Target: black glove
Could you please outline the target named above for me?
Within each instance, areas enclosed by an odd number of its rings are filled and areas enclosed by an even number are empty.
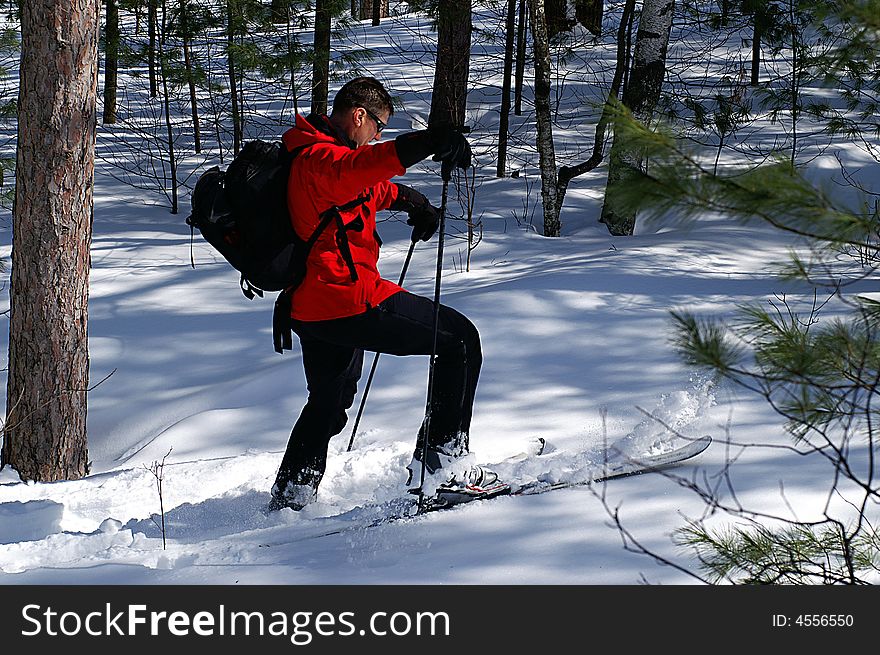
[[[432,155],[434,161],[442,161],[441,172],[444,180],[450,179],[452,170],[457,167],[465,169],[471,166],[472,158],[470,146],[461,131],[448,124],[443,124],[430,127],[429,129],[402,134],[395,139],[396,152],[403,167],[408,168],[420,161]]]
[[[448,124],[444,124],[429,128],[429,132],[434,154],[433,161],[442,162],[441,169],[441,176],[444,181],[449,181],[453,168],[468,169],[472,164],[472,156],[471,149],[467,140],[461,132]]]
[[[409,212],[409,217],[407,224],[413,226],[411,237],[411,241],[414,243],[420,240],[427,241],[431,238],[438,228],[440,220],[440,211],[429,204],[427,207],[415,209]]]
[[[430,239],[439,227],[440,213],[438,209],[432,206],[425,196],[412,188],[402,184],[397,184],[398,194],[396,200],[388,207],[393,210],[406,212],[409,216],[407,224],[413,226],[411,237],[413,244],[419,240],[426,241]]]

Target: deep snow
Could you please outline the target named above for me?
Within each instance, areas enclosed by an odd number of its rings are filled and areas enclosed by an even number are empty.
[[[669,534],[705,509],[699,499],[663,474],[653,473],[592,488],[569,489],[532,497],[508,498],[376,527],[363,527],[403,492],[404,474],[424,407],[428,359],[383,356],[353,450],[346,453],[350,426],[334,439],[319,502],[301,512],[262,513],[292,423],[304,401],[305,387],[297,349],[280,357],[271,349],[271,300],[246,301],[239,291],[237,274],[196,235],[194,271],[190,266],[190,231],[184,223],[189,196],[183,195],[181,214],[171,215],[162,196],[122,184],[109,154],[118,144],[112,129],[102,128],[99,135],[90,308],[91,379],[102,382],[89,395],[89,438],[92,474],[83,480],[43,484],[22,483],[9,467],[0,472],[0,582],[7,584],[575,584],[694,583],[694,578],[624,549],[601,498],[648,549],[692,567],[690,554],[673,545]],[[550,441],[557,451],[508,474],[550,474],[564,478],[597,461],[603,442],[626,438],[635,452],[659,445],[665,423],[689,438],[712,433],[717,443],[672,473],[683,476],[717,474],[729,453],[723,442],[788,444],[779,419],[760,399],[705,380],[683,365],[669,345],[671,308],[729,316],[739,304],[764,301],[780,291],[795,299],[806,288],[774,278],[775,265],[786,259],[791,239],[762,226],[744,226],[708,216],[693,226],[641,225],[633,238],[611,237],[598,222],[605,168],[574,181],[565,203],[562,238],[543,238],[529,223],[540,194],[535,155],[520,147],[517,157],[531,160],[519,178],[496,179],[487,147],[492,135],[492,80],[473,74],[480,81],[472,101],[478,162],[477,215],[483,219],[482,241],[472,253],[470,272],[462,271],[463,241],[450,237],[443,269],[443,301],[471,317],[483,335],[484,361],[472,431],[472,448],[478,461],[495,464],[523,450],[536,436]],[[782,450],[755,448],[742,454],[732,474],[741,498],[769,510],[809,515],[822,507],[824,467]],[[426,113],[430,79],[423,64],[400,57],[402,47],[367,65],[367,71],[389,80],[408,105],[393,117],[384,139],[419,126]],[[400,216],[385,216],[380,271],[396,281],[408,246],[408,230]],[[405,286],[416,294],[433,295],[436,239],[417,248]],[[439,204],[440,182],[433,164],[412,169],[404,179]],[[377,29],[364,23],[351,39],[376,46],[404,38],[389,20]],[[149,468],[162,460],[167,547],[163,548],[156,478]],[[561,149],[571,153],[590,125],[557,130]],[[0,254],[9,262],[11,229],[3,227]],[[843,146],[832,150],[859,162],[860,154]],[[427,29],[424,20],[408,19],[413,34]],[[533,119],[515,118],[515,130]]]

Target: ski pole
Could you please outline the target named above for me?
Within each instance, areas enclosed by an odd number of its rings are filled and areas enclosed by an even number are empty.
[[[348,445],[347,452],[351,451],[355,437],[365,406],[367,398],[376,370],[380,353],[375,352],[371,367],[353,427]],[[399,277],[398,286],[402,286],[404,279],[412,257],[416,241],[411,242],[407,255]]]
[[[421,465],[419,493],[418,513],[422,513],[424,509],[424,498],[425,464],[428,448],[428,440],[432,411],[432,401],[434,381],[435,362],[437,351],[437,338],[439,327],[440,294],[445,232],[445,228],[449,181],[451,176],[451,170],[443,166],[441,172],[443,179],[443,184],[440,214],[437,263],[435,281],[434,305],[432,347],[429,371],[426,414],[421,449]]]

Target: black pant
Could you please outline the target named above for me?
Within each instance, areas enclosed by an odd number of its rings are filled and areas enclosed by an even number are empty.
[[[364,350],[395,355],[431,355],[433,339],[434,304],[431,299],[400,291],[363,314],[334,320],[312,322],[292,321],[292,328],[300,340],[309,397],[293,429],[275,482],[282,488],[288,483],[317,485],[325,469],[329,440],[342,431],[347,421],[346,411],[352,406],[362,369]],[[454,456],[467,453],[473,402],[482,361],[479,332],[464,315],[442,304],[440,310],[428,439],[429,448]],[[423,422],[416,447],[418,453],[425,427]]]

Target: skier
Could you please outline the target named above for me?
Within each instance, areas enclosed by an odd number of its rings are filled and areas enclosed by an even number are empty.
[[[442,164],[445,180],[453,169],[471,166],[471,149],[463,134],[447,125],[402,134],[393,141],[381,142],[382,132],[393,113],[392,98],[377,78],[358,77],[345,84],[334,98],[331,115],[296,116],[295,126],[282,135],[287,150],[299,152],[292,164],[288,186],[288,204],[294,228],[301,238],[308,239],[327,210],[336,212],[334,227],[323,232],[309,254],[304,281],[291,293],[290,328],[299,337],[308,392],[307,401],[294,425],[271,492],[270,509],[290,508],[297,511],[314,501],[325,470],[329,440],[342,431],[355,396],[365,350],[402,356],[432,354],[434,301],[411,293],[380,276],[377,265],[381,241],[376,230],[376,212],[387,209],[407,212],[412,241],[428,241],[438,228],[441,213],[421,193],[389,179],[430,156]],[[480,466],[466,467],[473,402],[482,361],[479,333],[470,320],[452,308],[440,304],[430,421],[422,422],[406,484],[419,486],[423,455],[421,446],[428,423],[427,446],[424,458],[425,478],[450,489],[465,489],[470,497],[491,497],[510,491],[494,472]]]

